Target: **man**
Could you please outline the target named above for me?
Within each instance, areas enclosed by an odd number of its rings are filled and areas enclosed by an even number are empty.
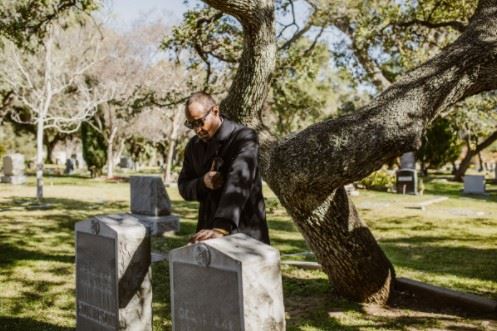
[[[265,217],[265,209],[262,191],[262,184],[258,162],[259,146],[257,136],[254,130],[243,126],[221,116],[219,107],[211,96],[201,91],[190,96],[186,103],[185,112],[186,118],[185,125],[197,134],[187,143],[183,165],[178,181],[179,191],[185,200],[195,200],[200,202],[197,229],[189,242],[193,243],[234,233],[244,233],[269,245],[268,229]]]

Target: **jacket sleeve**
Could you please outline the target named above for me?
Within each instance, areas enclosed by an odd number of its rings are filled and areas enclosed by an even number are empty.
[[[232,155],[231,163],[225,179],[225,184],[223,187],[221,197],[214,218],[214,228],[218,227],[231,231],[231,227],[238,227],[240,219],[241,213],[250,195],[256,176],[258,161],[259,146],[256,132],[252,129],[244,128],[238,134],[234,143],[235,151]]]
[[[178,181],[178,186],[180,194],[185,200],[190,201],[201,201],[205,199],[207,194],[207,189],[203,181],[203,177],[198,177],[194,170],[192,153],[193,153],[191,140],[187,145],[185,151],[182,169],[179,176]]]

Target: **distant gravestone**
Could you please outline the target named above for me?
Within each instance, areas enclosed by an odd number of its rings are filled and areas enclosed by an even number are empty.
[[[205,241],[173,250],[169,253],[173,331],[198,330],[207,331],[240,330],[250,331],[269,330],[279,331],[285,330],[285,319],[280,268],[279,251],[244,234],[238,234]]]
[[[74,173],[75,168],[73,159],[69,158],[70,159],[66,159],[65,166],[64,174],[69,174],[69,175]]]
[[[122,215],[110,215],[93,218],[76,224],[76,296],[77,318],[76,331],[96,330],[152,330],[152,305],[150,236],[146,226],[135,219]]]
[[[416,169],[416,162],[415,153],[413,152],[406,152],[408,153],[404,153],[400,158],[400,168],[403,169]]]
[[[135,214],[151,216],[160,216],[169,215],[171,211],[171,204],[166,192],[165,187],[160,177],[150,176],[130,176],[131,196],[131,213]]]
[[[132,169],[133,167],[133,161],[128,157],[121,157],[120,159],[119,166],[120,168],[127,169]]]
[[[58,164],[62,165],[66,163],[67,157],[67,153],[63,151],[59,151],[61,152],[56,152],[54,153],[55,163]]]
[[[412,169],[401,169],[396,172],[396,189],[397,193],[402,194],[418,194],[418,181],[417,174],[416,170]]]
[[[481,175],[466,175],[463,177],[464,185],[464,193],[467,194],[485,194],[485,176]]]
[[[24,156],[21,154],[11,154],[3,157],[3,169],[4,175],[1,179],[1,182],[5,183],[16,184],[21,184],[25,183],[26,179],[24,175],[25,164],[24,160]]]

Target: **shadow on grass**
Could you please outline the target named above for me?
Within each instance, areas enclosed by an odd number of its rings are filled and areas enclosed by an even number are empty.
[[[436,242],[446,241],[450,241],[451,237],[434,237],[414,236],[412,237],[380,240],[380,244],[394,264],[396,266],[404,267],[424,272],[446,275],[446,274],[496,282],[497,278],[496,269],[497,271],[497,249],[481,249],[463,246],[445,246],[437,245]]]
[[[67,331],[74,330],[74,328],[64,327],[59,326],[39,321],[34,320],[29,318],[22,318],[12,317],[0,316],[0,330],[19,331],[29,331],[33,330],[40,331]]]
[[[40,251],[26,250],[7,243],[0,243],[0,252],[3,252],[0,256],[0,267],[3,268],[22,260],[49,261],[67,263],[74,263],[74,255],[61,255],[47,254]]]
[[[366,329],[377,330],[410,330],[414,329],[421,330],[436,327],[442,321],[451,322],[454,318],[450,316],[434,315],[440,311],[435,308],[424,305],[413,304],[404,297],[400,299],[395,299],[392,306],[367,306],[349,301],[333,294],[326,278],[301,278],[293,276],[284,275],[283,280],[285,307],[287,315],[287,331],[305,330],[312,328],[319,330],[332,330],[357,331]],[[410,314],[398,309],[411,309]],[[395,298],[400,293],[394,293]],[[461,316],[468,317],[461,312]],[[454,313],[452,310],[447,313]]]

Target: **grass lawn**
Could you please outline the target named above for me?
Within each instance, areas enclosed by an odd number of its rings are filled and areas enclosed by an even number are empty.
[[[54,208],[46,210],[28,210],[24,207],[35,200],[34,178],[30,177],[27,185],[21,186],[0,185],[0,330],[72,330],[75,326],[74,265],[74,224],[93,215],[127,211],[129,207],[129,184],[74,177],[48,177],[45,181],[45,199]],[[497,299],[497,186],[486,186],[492,191],[488,197],[461,196],[459,192],[463,185],[436,178],[425,183],[425,196],[404,196],[381,192],[363,191],[354,199],[361,215],[371,228],[380,244],[394,264],[398,275]],[[470,316],[461,312],[436,310],[424,306],[422,302],[413,303],[405,300],[399,300],[386,307],[351,303],[333,295],[325,275],[321,272],[282,266],[283,281],[288,330],[497,330],[497,323],[488,316]],[[305,242],[271,192],[266,190],[268,218],[272,243],[284,255],[308,251]],[[196,204],[183,201],[173,186],[167,190],[173,202],[174,213],[180,215],[182,228],[180,233],[153,240],[154,250],[165,251],[184,245],[195,227]],[[154,330],[170,330],[169,282],[168,267],[166,263],[153,264],[154,306]],[[448,196],[448,200],[428,206],[424,211],[412,208],[416,203],[432,199],[439,196]],[[282,259],[299,259],[290,256]]]

